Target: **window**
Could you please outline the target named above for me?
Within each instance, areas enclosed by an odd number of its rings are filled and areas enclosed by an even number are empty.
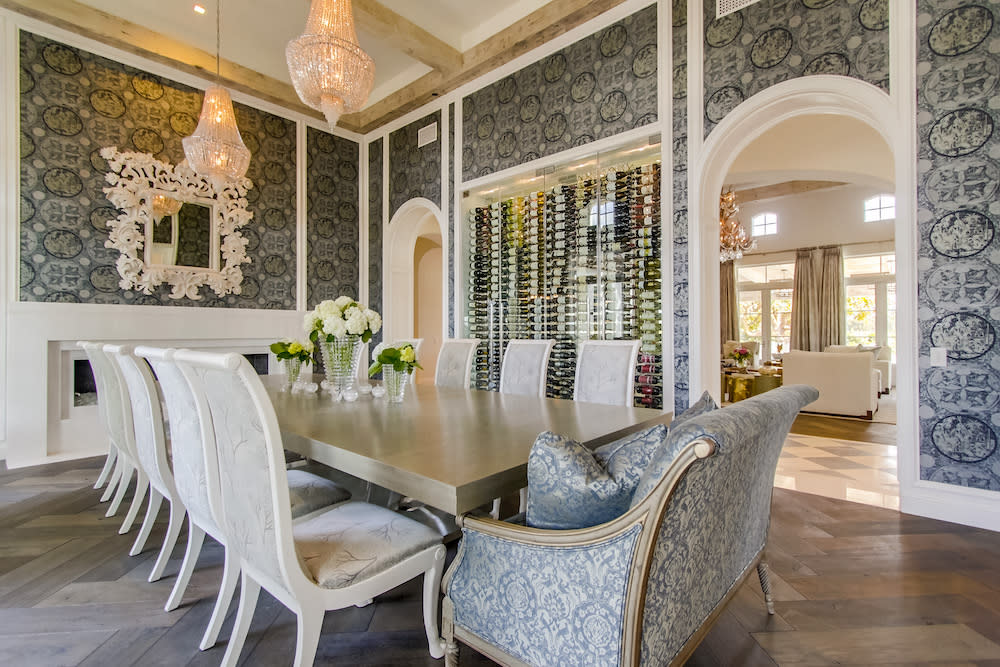
[[[874,197],[865,201],[864,208],[864,222],[870,222],[895,219],[895,203],[894,196],[886,194]]]
[[[794,271],[794,261],[762,265],[737,267],[739,329],[741,341],[755,341],[761,343],[761,360],[768,360],[790,349],[791,313]]]
[[[846,339],[846,344],[878,345],[891,347],[894,360],[896,355],[895,300],[895,253],[877,254],[844,258]]]
[[[777,216],[773,213],[762,213],[751,217],[752,234],[754,237],[766,235],[772,235],[777,233]]]

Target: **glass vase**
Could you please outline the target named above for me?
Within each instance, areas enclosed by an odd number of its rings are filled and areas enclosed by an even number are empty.
[[[298,358],[292,358],[290,359],[283,359],[279,360],[280,364],[285,375],[285,381],[281,391],[290,393],[298,382],[302,368],[302,360]]]
[[[383,384],[387,401],[391,403],[399,403],[403,401],[406,387],[409,383],[410,375],[409,371],[396,372],[392,367],[383,367],[382,371],[383,375]]]
[[[324,386],[330,393],[334,400],[343,400],[352,401],[358,399],[358,394],[355,385],[362,347],[360,336],[349,335],[342,337],[336,337],[331,341],[322,341],[321,348],[324,362],[326,379]]]

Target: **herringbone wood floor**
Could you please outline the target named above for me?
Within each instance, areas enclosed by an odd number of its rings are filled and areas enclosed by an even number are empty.
[[[768,553],[777,602],[777,616],[767,617],[755,577],[738,593],[688,664],[695,665],[939,664],[1000,665],[1000,534],[776,488]],[[92,484],[100,465],[99,459],[11,471],[0,467],[0,662],[10,665],[218,665],[233,618],[224,625],[219,646],[203,653],[196,650],[221,574],[221,549],[207,543],[182,607],[168,614],[162,610],[183,552],[184,534],[161,582],[145,582],[163,531],[164,514],[143,555],[127,556],[135,533],[119,537],[120,518],[105,519]],[[422,628],[419,585],[410,584],[378,598],[374,605],[327,613],[317,664],[360,665],[442,664],[428,657]],[[294,616],[263,592],[243,655],[247,665],[289,664],[294,650]],[[462,664],[491,664],[466,648]]]

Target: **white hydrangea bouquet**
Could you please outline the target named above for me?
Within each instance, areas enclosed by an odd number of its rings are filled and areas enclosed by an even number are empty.
[[[307,314],[304,319],[304,328],[312,342],[318,343],[324,340],[331,342],[337,337],[360,336],[363,343],[369,342],[374,334],[380,330],[382,325],[381,316],[375,311],[366,307],[347,296],[341,296],[334,300],[325,300],[319,303],[314,310]]]
[[[304,317],[304,328],[310,339],[322,352],[326,376],[323,387],[329,391],[335,400],[357,400],[358,394],[354,387],[362,344],[370,341],[373,335],[381,329],[382,320],[379,314],[347,296],[341,296],[336,299],[323,301]]]

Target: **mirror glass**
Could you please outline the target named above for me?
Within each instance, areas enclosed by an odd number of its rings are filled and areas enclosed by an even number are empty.
[[[145,260],[148,265],[158,265],[203,268],[215,268],[212,264],[212,207],[200,203],[182,202],[162,194],[155,194],[151,201],[152,209],[150,217],[153,223]]]

